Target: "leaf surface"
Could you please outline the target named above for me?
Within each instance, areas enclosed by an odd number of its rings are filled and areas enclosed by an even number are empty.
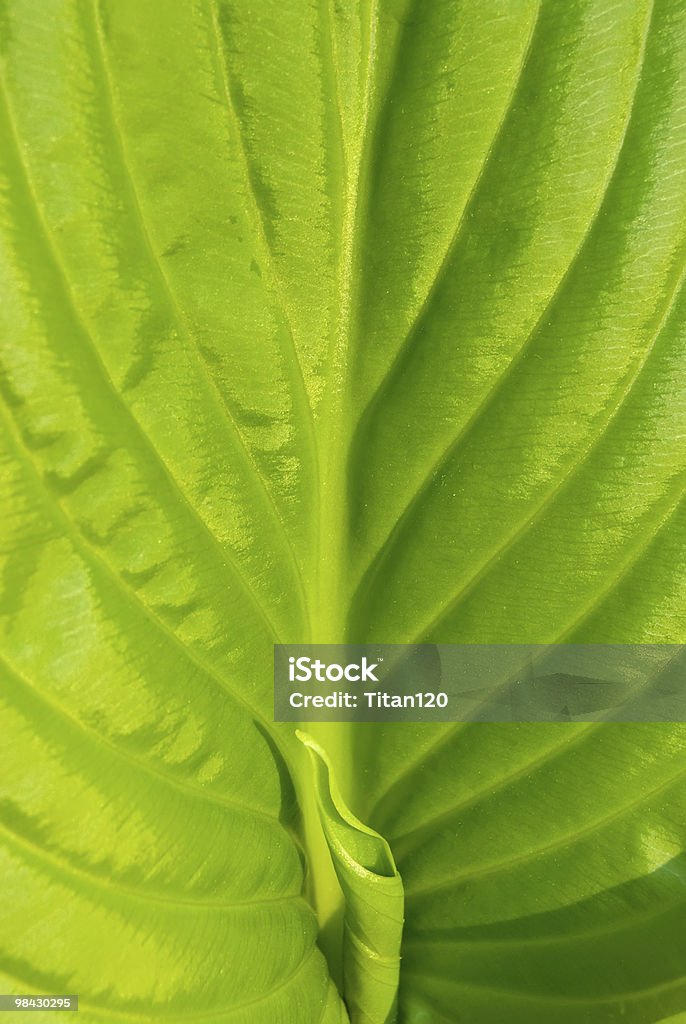
[[[5,896],[0,933],[0,988],[7,992],[79,992],[85,1021],[170,1019],[285,1024],[339,1024],[384,1018],[395,998],[362,957],[347,988],[325,933],[341,912],[355,933],[365,914],[329,861],[336,815],[292,731],[271,721],[273,642],[682,643],[684,630],[686,132],[686,10],[680,0],[467,1],[365,0],[203,0],[165,5],[138,0],[6,0],[0,6],[0,363],[2,450],[0,840]],[[405,890],[399,1022],[650,1024],[686,1009],[684,725],[342,725],[311,728],[341,787],[344,831],[353,819],[388,842]]]

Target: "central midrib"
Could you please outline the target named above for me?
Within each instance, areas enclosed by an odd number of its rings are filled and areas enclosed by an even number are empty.
[[[320,489],[319,498],[317,575],[315,606],[311,610],[313,643],[341,643],[345,641],[349,587],[346,577],[349,545],[349,525],[347,471],[352,429],[350,410],[350,380],[351,358],[358,337],[361,257],[361,239],[367,206],[371,110],[376,56],[377,0],[371,0],[366,36],[366,67],[360,104],[358,128],[345,170],[344,201],[341,222],[335,313],[329,342],[327,364],[328,388],[318,416],[317,433]]]
[[[340,221],[340,239],[333,321],[328,346],[327,370],[328,386],[318,414],[316,426],[319,490],[316,578],[311,592],[311,643],[346,643],[350,586],[347,578],[349,543],[349,520],[347,472],[352,431],[350,393],[351,358],[359,333],[359,313],[362,233],[367,206],[372,103],[376,56],[377,0],[370,0],[365,36],[366,63],[359,105],[358,128],[344,162],[343,200]],[[309,793],[304,812],[312,894],[320,924],[320,945],[329,962],[333,978],[341,986],[342,926],[343,896],[334,873],[313,797]],[[346,799],[353,799],[352,727],[346,723],[303,723],[326,751],[333,765],[339,785]],[[341,153],[347,152],[341,137]]]

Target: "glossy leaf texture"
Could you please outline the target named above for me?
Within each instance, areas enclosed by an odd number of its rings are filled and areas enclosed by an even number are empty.
[[[684,642],[686,431],[686,8],[680,0],[293,0],[174,0],[5,0],[0,5],[0,326],[2,445],[0,644],[2,663],[0,990],[79,993],[83,1020],[202,1020],[244,1024],[355,1024],[376,1012],[379,988],[360,1006],[317,931],[337,901],[356,914],[337,886],[321,828],[308,756],[290,729],[270,720],[273,642]],[[397,1016],[399,1024],[607,1024],[652,1024],[686,1012],[686,726],[685,725],[335,725],[310,730],[335,771],[350,816],[387,841],[405,887],[405,916]]]

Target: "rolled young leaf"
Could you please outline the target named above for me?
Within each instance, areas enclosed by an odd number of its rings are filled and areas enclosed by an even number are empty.
[[[344,985],[343,995],[353,1024],[394,1024],[397,999],[403,919],[403,886],[389,847],[384,838],[358,820],[344,804],[327,754],[311,736],[297,730],[298,737],[309,750],[322,826],[344,897],[343,975]]]

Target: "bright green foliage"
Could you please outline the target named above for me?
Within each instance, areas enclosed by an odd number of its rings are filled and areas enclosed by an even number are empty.
[[[328,756],[308,734],[296,733],[310,751],[313,765],[314,783],[321,823],[343,895],[344,917],[342,949],[343,987],[352,1019],[367,1024],[394,1020],[400,967],[400,950],[403,921],[403,887],[390,850],[385,840],[354,817],[345,805],[339,792]]]
[[[380,1024],[394,998],[372,957],[342,974],[339,919],[360,938],[379,874],[344,903],[323,832],[341,880],[343,850],[358,863],[360,835],[383,835],[405,886],[405,917],[398,1003],[399,1024],[650,1024],[686,1011],[686,725],[331,726],[310,730],[333,766],[348,810],[331,804],[293,730],[271,722],[272,642],[684,642],[686,568],[686,6],[682,0],[140,0],[0,0],[0,283],[1,409],[0,649],[2,661],[0,992],[79,992],[84,1024],[156,1020],[240,1024],[348,1024],[367,1020]],[[345,846],[332,841],[332,830],[358,820]]]

